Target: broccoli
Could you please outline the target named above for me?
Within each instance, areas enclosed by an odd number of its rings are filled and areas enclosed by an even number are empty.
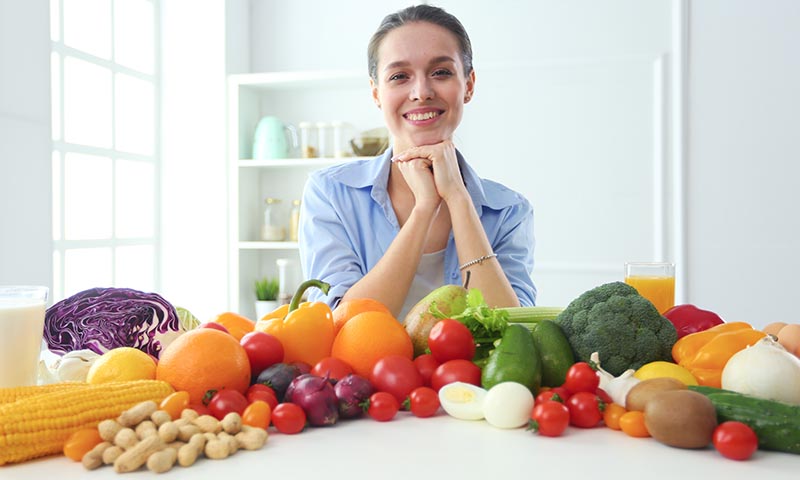
[[[659,314],[651,302],[639,294],[633,287],[621,282],[613,282],[598,286],[584,293],[570,303],[566,309],[555,319],[565,334],[573,350],[576,360],[589,362],[591,353],[598,352],[604,369],[616,377],[628,369],[636,369],[649,362],[661,360],[672,361],[671,350],[677,339],[677,333],[671,322]]]

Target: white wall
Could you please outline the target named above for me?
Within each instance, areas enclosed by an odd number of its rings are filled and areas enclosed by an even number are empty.
[[[14,0],[0,0],[0,284],[34,284],[52,287],[51,180],[50,42],[49,19],[49,4],[45,1],[21,2]]]
[[[717,310],[728,320],[740,320],[763,326],[773,321],[798,322],[795,291],[800,285],[800,153],[798,112],[800,108],[800,2],[793,0],[706,0],[691,3],[690,19],[688,157],[688,238],[691,300]]]

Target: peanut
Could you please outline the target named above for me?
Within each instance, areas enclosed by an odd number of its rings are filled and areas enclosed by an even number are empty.
[[[112,445],[104,450],[102,454],[102,460],[105,465],[113,464],[114,462],[124,451],[121,447],[116,445]]]
[[[178,419],[173,421],[173,422],[176,426],[180,427],[191,424],[191,420],[187,418],[180,418]]]
[[[166,448],[150,455],[147,459],[147,468],[154,473],[163,473],[169,471],[175,464],[177,457],[177,451],[173,448]]]
[[[175,441],[178,436],[180,432],[179,428],[173,421],[169,421],[165,423],[158,427],[158,435],[165,443],[169,443]]]
[[[181,466],[186,467],[191,466],[195,462],[197,458],[203,451],[207,440],[203,434],[197,434],[192,437],[188,443],[181,447],[178,451],[178,462]]]
[[[134,471],[144,465],[150,455],[165,448],[164,442],[157,436],[150,436],[140,441],[134,446],[123,453],[114,461],[114,468],[117,473],[124,473]]]
[[[113,445],[110,442],[104,441],[97,445],[85,454],[84,455],[81,460],[84,467],[88,470],[93,470],[103,465],[103,461],[102,459],[104,451]]]
[[[102,439],[106,441],[113,442],[117,433],[124,427],[114,419],[102,420],[98,425],[98,431]]]
[[[230,450],[229,446],[227,442],[219,439],[215,439],[207,442],[205,446],[204,451],[205,455],[210,459],[214,459],[214,460],[227,458],[230,454]]]
[[[157,435],[157,430],[155,425],[152,421],[148,420],[144,420],[135,427],[135,431],[137,436],[140,440],[145,438],[151,436]]]
[[[172,421],[172,419],[169,413],[163,410],[157,410],[151,414],[150,418],[157,427],[159,427],[165,423]]]
[[[210,415],[202,415],[192,420],[192,424],[198,426],[202,432],[219,433],[223,428],[219,421],[214,417]]]
[[[229,455],[233,455],[239,448],[239,444],[235,437],[225,432],[221,432],[216,436],[228,445]]]
[[[236,412],[229,412],[221,421],[222,430],[229,434],[234,435],[240,432],[242,427],[242,419],[240,415]]]
[[[247,450],[257,450],[263,447],[268,438],[268,433],[266,430],[259,428],[245,425],[241,432],[237,433],[235,437],[241,447]]]
[[[191,421],[198,417],[199,415],[195,410],[186,408],[188,409],[184,409],[181,413],[181,419],[186,419],[190,421]]]
[[[144,401],[125,411],[119,416],[118,421],[123,427],[131,427],[137,425],[152,415],[158,407],[155,401]]]
[[[182,441],[188,441],[193,435],[197,433],[201,433],[200,428],[195,425],[186,425],[179,428],[178,439]]]
[[[126,427],[120,430],[114,437],[114,444],[123,448],[123,449],[127,449],[131,448],[138,443],[139,440],[135,432],[132,428]]]

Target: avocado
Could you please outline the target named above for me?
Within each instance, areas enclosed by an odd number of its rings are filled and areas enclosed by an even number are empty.
[[[573,351],[564,333],[556,323],[550,320],[542,320],[536,326],[532,333],[533,339],[541,359],[542,377],[541,382],[543,386],[554,387],[560,386],[564,383],[567,371],[575,362]]]
[[[542,370],[540,357],[531,333],[526,327],[518,324],[509,324],[504,332],[499,345],[490,355],[487,363],[482,372],[481,381],[483,388],[488,389],[497,384],[508,381],[513,381],[524,385],[535,395],[540,387]]]

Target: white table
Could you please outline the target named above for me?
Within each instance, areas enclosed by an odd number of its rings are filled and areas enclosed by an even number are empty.
[[[797,479],[800,472],[800,455],[759,451],[746,462],[725,459],[710,446],[703,450],[686,450],[667,447],[652,439],[637,439],[604,427],[589,429],[568,428],[564,436],[556,438],[541,437],[523,429],[499,430],[482,421],[461,421],[449,417],[441,411],[436,417],[419,419],[403,411],[391,422],[381,423],[367,418],[340,422],[332,427],[310,428],[297,435],[284,435],[271,430],[267,444],[259,451],[240,451],[228,459],[214,461],[203,458],[190,468],[177,467],[157,478],[232,480],[256,480],[316,478],[322,480],[374,478],[411,480],[456,478],[489,480],[522,478],[534,480],[611,479],[729,480],[734,479]],[[0,480],[25,479],[65,480],[74,479],[131,479],[157,476],[145,469],[120,476],[108,465],[89,473],[79,464],[60,455],[0,468]]]

